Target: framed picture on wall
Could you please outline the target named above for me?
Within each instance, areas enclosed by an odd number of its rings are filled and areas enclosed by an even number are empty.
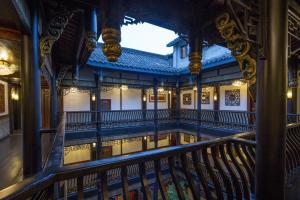
[[[233,89],[231,90],[225,90],[225,106],[240,106],[240,89]]]
[[[210,104],[210,92],[202,92],[201,104]]]
[[[190,143],[190,138],[191,140],[190,135],[186,134],[185,134],[184,135],[184,142],[186,142]]]
[[[166,95],[164,94],[158,94],[157,99],[158,97],[158,102],[166,102]],[[154,96],[155,95],[151,94],[149,96],[149,102],[154,102]]]
[[[192,103],[192,97],[191,93],[185,93],[187,94],[183,94],[183,102],[182,100],[183,104],[184,105],[191,105]]]
[[[4,113],[5,111],[5,88],[4,84],[1,84],[0,82],[0,113]]]

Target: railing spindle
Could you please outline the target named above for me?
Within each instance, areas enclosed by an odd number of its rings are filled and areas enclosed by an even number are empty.
[[[176,171],[174,158],[173,156],[168,158],[169,168],[172,179],[175,186],[176,191],[179,199],[181,200],[185,199],[182,189],[180,186],[179,178],[178,177]]]

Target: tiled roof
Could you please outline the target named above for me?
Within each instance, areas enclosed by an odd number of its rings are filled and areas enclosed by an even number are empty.
[[[122,48],[122,54],[117,62],[108,62],[105,56],[102,51],[102,43],[98,43],[96,48],[91,55],[87,63],[88,65],[96,67],[107,68],[126,71],[130,71],[146,73],[168,75],[177,75],[181,73],[188,73],[188,66],[181,68],[177,68],[173,67],[172,60],[172,55],[162,55],[146,52],[128,48]],[[203,48],[203,57],[202,61],[204,69],[236,61],[231,55],[229,50],[225,48],[221,47],[217,45],[212,45],[214,46]]]

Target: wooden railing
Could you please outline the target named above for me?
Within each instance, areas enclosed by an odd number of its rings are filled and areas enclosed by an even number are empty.
[[[201,113],[201,118],[200,120],[201,126],[217,127],[221,128],[236,129],[243,131],[247,131],[254,130],[255,128],[255,123],[256,119],[255,117],[255,113],[243,111],[237,111],[207,110],[202,110]],[[198,123],[197,112],[197,110],[185,109],[181,109],[180,112],[180,118],[181,122],[186,123],[191,123],[195,124]]]
[[[201,125],[204,126],[218,127],[225,128],[238,129],[242,131],[247,131],[255,129],[255,113],[251,113],[242,111],[223,111],[205,110],[201,110]],[[154,110],[123,110],[121,111],[102,111],[99,119],[102,128],[108,128],[145,125],[153,126],[154,122]],[[67,112],[67,119],[66,130],[69,131],[92,129],[96,127],[97,117],[97,112],[89,111],[81,111],[77,112]],[[178,120],[182,123],[186,123],[196,125],[198,124],[197,114],[197,110],[187,109],[181,109],[178,116],[177,110],[165,109],[159,109],[157,112],[158,116],[158,120],[159,124],[174,122]]]
[[[221,199],[228,197],[236,197],[237,199],[250,198],[250,194],[254,187],[254,180],[255,141],[246,139],[254,137],[254,133],[244,133],[233,137],[229,137],[179,146],[170,147],[143,152],[130,155],[104,159],[75,165],[61,167],[61,168],[43,173],[31,179],[22,182],[0,191],[0,199],[24,199],[33,197],[38,199],[39,195],[52,199],[63,198],[70,194],[65,188],[69,186],[65,185],[67,180],[73,180],[73,185],[76,184],[76,188],[72,190],[73,194],[77,196],[77,199],[83,199],[86,191],[93,189],[98,190],[98,194],[104,199],[109,199],[111,185],[119,181],[124,199],[129,199],[130,186],[129,181],[136,176],[140,189],[143,191],[145,199],[152,199],[152,195],[148,178],[151,173],[154,175],[155,183],[159,185],[160,192],[164,199],[168,199],[167,194],[168,184],[174,184],[178,195],[180,199],[184,199],[183,191],[180,182],[184,182],[192,192],[192,196],[196,199],[200,199],[199,192],[200,190],[203,198],[210,199],[214,197]]]
[[[167,194],[169,184],[175,185],[177,196],[181,199],[185,199],[181,182],[191,191],[190,195],[195,199],[251,199],[255,187],[254,183],[255,175],[254,171],[255,167],[255,133],[251,132],[201,142],[152,150],[129,155],[103,159],[80,164],[72,165],[46,171],[32,178],[23,181],[19,183],[0,191],[0,199],[25,199],[34,197],[34,199],[53,199],[64,198],[68,196],[75,196],[79,199],[84,199],[85,195],[90,191],[95,191],[94,196],[101,196],[102,199],[108,199],[112,195],[113,185],[117,183],[122,190],[120,193],[124,199],[129,199],[129,192],[137,188],[143,192],[145,199],[152,199],[151,185],[157,184],[163,199],[168,199]],[[288,181],[292,179],[300,163],[300,124],[292,124],[287,127],[286,169]]]

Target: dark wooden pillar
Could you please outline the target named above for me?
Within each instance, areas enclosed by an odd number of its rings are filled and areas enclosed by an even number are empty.
[[[101,131],[101,83],[98,75],[95,76],[96,88],[95,94],[96,98],[96,128],[97,146],[97,151],[96,149],[97,155],[97,159],[100,159],[101,157],[102,140]]]
[[[54,76],[51,81],[51,88],[50,92],[51,92],[50,96],[51,96],[50,100],[51,108],[51,128],[56,128],[58,121],[57,123],[58,115],[57,117],[58,111],[58,97],[57,93],[56,80]]]
[[[256,200],[274,199],[279,200],[285,198],[285,159],[286,137],[286,103],[287,73],[287,0],[266,0],[261,2],[262,10],[260,18],[263,47],[263,58],[258,59],[257,76],[257,133],[256,138],[257,142],[256,153]]]
[[[179,128],[180,124],[180,87],[179,80],[177,80],[176,87],[176,125],[177,129]]]
[[[159,147],[158,146],[158,115],[157,111],[158,107],[158,82],[156,78],[154,80],[153,90],[154,98],[154,130],[155,134],[154,136],[155,148]]]
[[[202,78],[201,73],[202,75],[201,71],[199,75],[198,74],[196,78],[197,90],[197,135],[198,141],[201,141],[201,131],[200,133],[201,129],[201,108],[202,92]]]
[[[214,89],[213,99],[214,111],[214,122],[217,123],[219,122],[219,117],[220,101],[220,86],[218,85],[216,85]]]
[[[22,77],[22,102],[23,118],[22,116],[23,124],[23,173],[25,177],[32,175],[38,172],[42,169],[41,156],[41,138],[40,134],[41,122],[41,83],[40,76],[39,49],[39,32],[38,34],[39,24],[38,2],[39,1],[35,0],[30,1],[31,21],[31,37],[27,35],[23,35],[22,40],[22,65],[21,69]]]
[[[144,121],[146,120],[146,116],[147,102],[146,92],[145,88],[142,88],[141,96],[142,108],[143,121]]]

